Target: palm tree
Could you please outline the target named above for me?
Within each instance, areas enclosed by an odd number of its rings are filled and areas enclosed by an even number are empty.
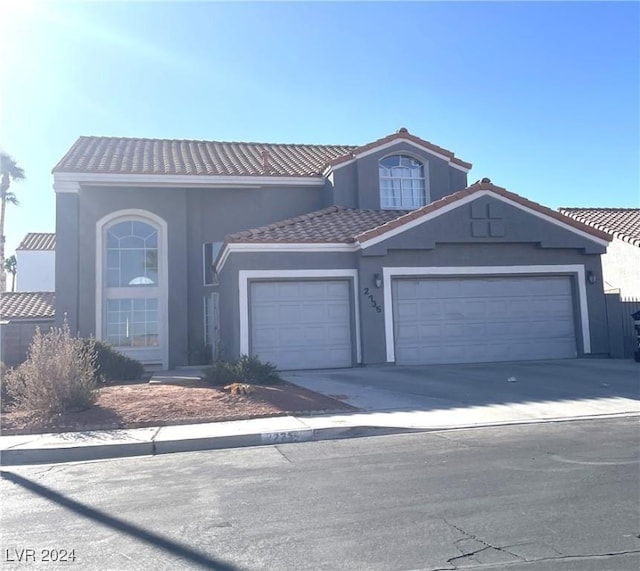
[[[15,255],[12,255],[5,260],[4,265],[4,269],[12,275],[12,283],[11,292],[15,292],[15,281],[17,270],[17,260]]]
[[[18,201],[16,195],[9,190],[12,181],[19,181],[25,178],[24,170],[18,166],[16,161],[9,155],[5,153],[0,153],[0,173],[1,177],[0,184],[0,292],[6,291],[5,254],[5,237],[4,233],[5,215],[6,203],[17,205]]]

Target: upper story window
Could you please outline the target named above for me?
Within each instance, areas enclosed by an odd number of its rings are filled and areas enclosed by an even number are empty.
[[[215,242],[211,243],[203,243],[203,267],[204,285],[217,285],[217,279],[215,273],[214,262],[218,255],[223,243],[221,242]]]
[[[410,156],[402,155],[391,155],[379,161],[380,194],[381,208],[386,209],[396,209],[411,210],[424,206],[426,202],[425,168],[423,164]]]
[[[106,232],[106,287],[111,288],[158,286],[158,231],[148,223],[138,220],[128,220],[110,226]]]

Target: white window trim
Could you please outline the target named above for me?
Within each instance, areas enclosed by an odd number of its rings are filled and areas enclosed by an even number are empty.
[[[431,199],[429,179],[429,161],[408,151],[409,152],[396,152],[385,155],[378,160],[378,172],[379,194],[380,208],[383,210],[415,210],[432,202]],[[424,193],[424,204],[417,207],[407,207],[401,206],[395,207],[382,205],[382,189],[380,173],[380,162],[392,156],[406,156],[420,163],[423,169]],[[392,179],[395,177],[387,177],[386,178]],[[407,179],[411,181],[415,179]]]
[[[249,286],[250,280],[261,279],[331,279],[340,278],[351,279],[353,298],[353,313],[355,325],[356,363],[360,364],[362,359],[361,354],[360,323],[359,305],[357,294],[359,290],[358,281],[358,271],[346,269],[330,269],[326,270],[242,270],[238,271],[239,281],[239,304],[240,326],[240,354],[249,354],[250,342],[249,317]]]
[[[582,333],[583,351],[585,355],[591,353],[591,342],[590,337],[588,308],[586,292],[585,269],[584,265],[575,264],[571,265],[542,265],[520,266],[495,266],[491,267],[479,266],[445,267],[383,267],[384,301],[384,317],[386,352],[386,358],[389,363],[395,362],[395,344],[393,324],[392,279],[399,277],[447,277],[496,276],[503,277],[529,275],[533,276],[541,274],[548,275],[570,275],[575,276],[578,290],[578,297],[579,317]]]
[[[131,220],[138,220],[150,223],[155,226],[159,234],[158,244],[160,253],[158,257],[160,285],[157,289],[158,293],[158,323],[161,345],[158,349],[162,356],[162,367],[167,370],[168,366],[169,341],[168,336],[168,252],[167,225],[166,221],[153,213],[142,209],[126,209],[110,213],[96,222],[96,257],[95,278],[96,282],[95,294],[95,320],[96,324],[95,333],[96,339],[103,340],[103,321],[104,301],[103,297],[106,290],[104,283],[104,260],[105,228],[115,223]],[[140,349],[133,348],[126,350],[133,355],[137,351],[147,351],[154,348],[140,348]]]

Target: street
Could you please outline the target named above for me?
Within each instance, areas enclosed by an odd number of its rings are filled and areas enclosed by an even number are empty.
[[[534,571],[633,570],[640,568],[640,435],[637,418],[619,418],[425,433],[188,453],[80,463],[3,468],[0,484],[2,512],[0,518],[2,568],[157,570],[171,569],[306,570],[410,570],[497,569]]]

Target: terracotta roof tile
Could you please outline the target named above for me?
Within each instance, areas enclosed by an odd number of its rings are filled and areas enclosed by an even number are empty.
[[[350,160],[354,159],[357,155],[385,144],[394,140],[408,140],[448,158],[451,162],[460,166],[466,169],[471,169],[473,164],[463,161],[456,157],[454,153],[409,133],[406,128],[401,128],[395,133],[384,137],[363,146],[354,148],[347,154],[331,161],[330,165],[337,165]]]
[[[353,209],[340,206],[331,207],[262,227],[233,234],[227,237],[227,243],[353,243],[358,234],[370,228],[379,226],[404,214],[406,211],[388,210],[377,211]]]
[[[28,233],[17,248],[17,250],[55,250],[55,233]]]
[[[58,164],[54,167],[53,172],[72,172],[114,174],[220,175],[225,176],[321,176],[325,166],[331,161],[349,152],[356,147],[340,145],[317,145],[181,140],[147,139],[107,137],[83,137],[78,139]]]
[[[640,247],[640,208],[589,208],[563,207],[558,209],[560,213],[573,219],[605,232],[612,236]]]
[[[529,200],[483,179],[464,189],[442,198],[416,210],[410,212],[377,228],[373,228],[363,232],[356,237],[359,242],[364,242],[431,212],[435,211],[447,205],[480,191],[488,190],[511,200],[521,205],[546,215],[596,237],[609,241],[612,240],[608,234],[576,220],[570,219],[555,211],[538,203]]]
[[[602,231],[567,217],[548,208],[488,182],[478,182],[466,188],[413,211],[379,210],[363,210],[334,206],[266,226],[228,235],[224,244],[235,243],[345,243],[364,242],[404,225],[429,213],[436,211],[465,197],[481,191],[488,190],[524,206],[598,238],[610,241],[610,236]]]
[[[0,294],[0,318],[4,320],[7,319],[52,319],[55,315],[54,306],[55,294],[52,292],[4,292]]]
[[[225,176],[321,176],[327,166],[340,164],[353,159],[355,155],[366,151],[394,140],[408,140],[447,157],[454,164],[470,169],[472,165],[455,157],[454,153],[411,134],[404,129],[363,146],[343,145],[278,144],[270,143],[155,139],[81,136],[54,168],[53,172],[116,174],[220,175]]]

